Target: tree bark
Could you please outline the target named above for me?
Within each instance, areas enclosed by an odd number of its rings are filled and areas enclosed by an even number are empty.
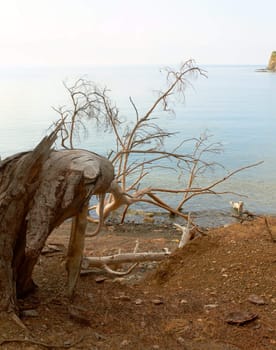
[[[16,281],[17,275],[16,266],[20,258],[24,254],[26,234],[26,215],[28,211],[30,200],[34,195],[39,184],[37,178],[44,162],[48,158],[52,145],[56,138],[56,133],[52,133],[51,135],[43,139],[35,149],[31,152],[18,154],[5,160],[0,163],[0,311],[16,311]]]
[[[101,194],[107,191],[114,177],[114,170],[112,164],[106,159],[96,154],[83,150],[73,150],[53,151],[51,147],[56,137],[54,133],[47,137],[31,152],[22,153],[6,159],[0,165],[0,311],[16,311],[16,295],[23,296],[33,289],[35,285],[32,280],[32,272],[47,238],[54,228],[61,224],[65,219],[79,215],[84,216],[83,210],[87,207],[88,199],[94,194]],[[70,287],[72,293],[77,279],[76,272],[80,267],[80,259],[82,255],[82,244],[71,245],[70,252],[72,258],[70,262],[71,274],[71,282]],[[76,227],[76,236],[84,236],[85,226]]]

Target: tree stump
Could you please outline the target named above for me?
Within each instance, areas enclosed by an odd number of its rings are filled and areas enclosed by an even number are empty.
[[[103,194],[107,191],[114,177],[114,170],[112,164],[106,159],[94,153],[83,150],[71,150],[53,151],[52,146],[56,138],[56,133],[52,133],[49,137],[44,138],[33,151],[18,154],[8,158],[0,163],[0,311],[17,311],[16,299],[18,295],[22,296],[34,288],[34,284],[32,280],[32,272],[47,238],[54,228],[58,226],[66,219],[80,215],[82,222],[76,221],[80,228],[76,227],[75,230],[78,234],[77,238],[73,239],[70,248],[70,252],[73,263],[69,264],[74,272],[73,289],[76,282],[76,275],[79,267],[73,264],[80,264],[83,245],[85,227],[84,222],[85,213],[90,197],[94,194]]]

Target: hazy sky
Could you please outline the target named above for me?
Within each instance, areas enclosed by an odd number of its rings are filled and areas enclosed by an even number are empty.
[[[0,0],[0,65],[55,65],[94,64],[142,64],[146,63],[169,64],[177,63],[192,57],[200,64],[267,64],[271,51],[276,49],[275,23],[276,9],[276,0],[133,0]]]

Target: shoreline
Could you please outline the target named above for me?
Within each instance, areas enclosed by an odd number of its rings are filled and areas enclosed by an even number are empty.
[[[276,73],[276,71],[271,70],[267,68],[258,68],[260,69],[256,69],[255,72],[265,72],[272,73]]]
[[[253,220],[259,217],[276,217],[276,214],[270,213],[250,213],[245,211],[245,215],[240,218],[235,216],[235,212],[231,210],[205,210],[198,212],[191,212],[192,219],[194,223],[201,227],[205,229],[220,228],[233,224],[237,223],[243,220],[246,221]],[[138,210],[130,212],[126,217],[124,223],[126,225],[137,225],[150,224],[158,226],[161,225],[172,225],[175,223],[186,226],[186,222],[183,218],[171,215],[165,212],[150,212]],[[113,213],[106,221],[106,225],[115,225],[120,224],[120,213]]]

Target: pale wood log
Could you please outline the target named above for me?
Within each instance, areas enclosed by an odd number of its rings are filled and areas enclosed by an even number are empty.
[[[166,251],[160,252],[152,252],[130,253],[124,253],[116,254],[108,256],[96,257],[86,257],[83,259],[85,265],[89,265],[95,267],[102,267],[105,265],[127,263],[141,262],[150,261],[159,261],[170,255],[170,253],[167,249]]]

